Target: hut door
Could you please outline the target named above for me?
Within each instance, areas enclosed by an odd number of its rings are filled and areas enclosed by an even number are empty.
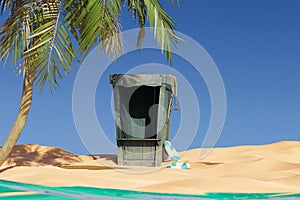
[[[134,137],[148,139],[155,139],[157,136],[157,123],[158,109],[159,97],[160,87],[140,86],[142,87],[136,87],[130,98],[129,103],[129,113],[135,126],[131,126],[137,130],[132,130]]]

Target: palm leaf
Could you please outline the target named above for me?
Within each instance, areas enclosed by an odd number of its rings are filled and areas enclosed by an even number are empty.
[[[43,88],[46,82],[48,82],[50,89],[58,87],[58,77],[62,79],[62,70],[66,75],[72,70],[72,61],[75,57],[75,55],[68,29],[64,20],[64,8],[59,1],[53,1],[40,5],[41,10],[39,12],[32,14],[31,25],[33,27],[31,34],[27,39],[30,40],[31,44],[29,48],[25,50],[23,56],[29,60],[30,66],[34,67],[36,83],[41,90]]]
[[[1,14],[10,6],[11,2],[8,0],[0,0],[1,10]]]
[[[89,0],[85,8],[85,12],[83,12],[78,16],[76,24],[79,29],[80,36],[80,40],[78,49],[83,55],[83,59],[93,46],[100,43],[102,48],[105,48],[106,54],[111,54],[114,56],[119,54],[122,48],[122,44],[121,39],[119,34],[120,32],[119,15],[120,9],[120,5],[119,1],[113,0],[99,1],[101,0]]]
[[[22,55],[24,48],[29,44],[26,40],[26,35],[28,34],[29,30],[29,23],[28,25],[29,15],[28,11],[26,8],[26,4],[24,4],[14,9],[12,9],[11,14],[6,20],[3,24],[0,30],[0,47],[1,45],[0,54],[0,60],[4,60],[6,65],[7,58],[8,59],[11,55],[12,59],[13,65],[16,65],[17,61],[22,57]]]
[[[161,5],[158,0],[128,0],[128,9],[132,12],[134,20],[137,17],[139,21],[140,31],[137,42],[137,48],[140,48],[144,35],[145,18],[147,17],[150,25],[153,29],[155,38],[156,38],[161,49],[166,52],[168,60],[172,64],[171,41],[175,43],[181,40],[177,37],[174,32],[175,27],[175,23],[173,19],[164,11]],[[126,4],[126,0],[122,1]],[[174,4],[174,0],[172,0],[172,4]]]

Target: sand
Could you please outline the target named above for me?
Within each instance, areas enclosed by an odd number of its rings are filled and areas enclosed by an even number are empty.
[[[171,162],[163,163],[162,168],[139,167],[123,168],[117,165],[115,155],[79,156],[55,147],[51,147],[28,144],[29,145],[17,145],[5,163],[0,169],[0,179],[12,181],[51,186],[85,186],[106,188],[127,189],[131,190],[170,193],[201,194],[208,192],[261,193],[278,192],[299,193],[300,189],[300,142],[289,142],[286,141],[272,144],[256,146],[241,146],[226,148],[214,148],[205,159],[199,159],[201,149],[194,149],[181,153],[182,157],[182,161],[188,161],[191,165],[191,169],[187,170],[163,168]]]

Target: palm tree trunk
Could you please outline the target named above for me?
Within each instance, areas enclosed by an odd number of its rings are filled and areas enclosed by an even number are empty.
[[[25,74],[23,84],[22,93],[22,97],[19,111],[17,117],[9,134],[3,146],[0,150],[0,166],[2,165],[12,150],[16,143],[25,125],[28,116],[32,101],[32,95],[34,80],[34,76],[32,72],[25,67]]]

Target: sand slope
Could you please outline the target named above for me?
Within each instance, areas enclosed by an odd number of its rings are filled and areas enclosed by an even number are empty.
[[[92,156],[79,156],[66,151],[62,149],[56,147],[42,146],[35,144],[28,144],[26,145],[16,145],[5,162],[2,166],[48,166],[46,165],[54,166],[58,166],[66,164],[80,163],[83,162],[93,160]]]
[[[284,192],[299,193],[300,189],[300,142],[279,142],[279,143],[257,146],[242,146],[226,148],[214,148],[205,159],[199,159],[201,149],[194,149],[182,153],[183,160],[191,163],[192,169],[188,170],[140,167],[138,168],[123,168],[116,165],[116,155],[102,155],[94,157],[90,156],[80,156],[70,153],[58,148],[35,145],[20,145],[16,147],[5,164],[0,168],[0,178],[5,180],[54,186],[77,186],[75,185],[109,188],[115,188],[145,191],[172,193],[203,194],[205,192]],[[163,166],[167,165],[169,163],[164,163]]]

